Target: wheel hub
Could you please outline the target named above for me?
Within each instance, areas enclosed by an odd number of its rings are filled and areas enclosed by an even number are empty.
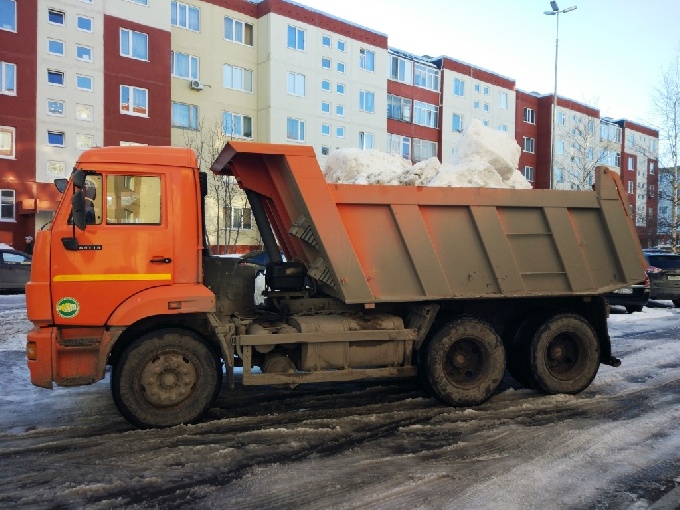
[[[153,405],[160,407],[166,407],[175,405],[183,401],[190,393],[197,381],[197,375],[194,365],[179,353],[164,353],[149,361],[144,367],[141,373],[140,383],[147,401]]]

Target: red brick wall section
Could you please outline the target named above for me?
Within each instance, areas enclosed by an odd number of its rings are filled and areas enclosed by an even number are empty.
[[[141,143],[151,145],[170,145],[171,127],[170,109],[171,103],[170,60],[171,48],[169,31],[164,31],[111,16],[105,16],[104,23],[104,145],[119,145],[121,141]],[[143,61],[120,56],[120,27],[148,34],[149,61]],[[120,85],[148,89],[148,117],[130,115],[121,113],[120,104]]]
[[[15,212],[16,222],[0,222],[0,241],[21,249],[25,247],[24,236],[35,232],[35,217],[33,213],[27,215],[20,205],[26,199],[31,200],[37,198],[38,186],[36,182],[36,124],[37,22],[37,2],[25,1],[16,3],[17,11],[17,32],[0,30],[0,61],[16,64],[16,96],[0,94],[0,125],[15,128],[15,159],[0,158],[0,189],[14,190],[16,203]],[[48,16],[46,11],[40,15]],[[47,80],[46,76],[39,79]]]
[[[280,0],[264,0],[260,3],[254,4],[246,0],[204,0],[209,3],[256,18],[260,18],[271,13],[276,14],[332,32],[377,47],[387,49],[388,45],[387,36],[336,18],[304,6]]]

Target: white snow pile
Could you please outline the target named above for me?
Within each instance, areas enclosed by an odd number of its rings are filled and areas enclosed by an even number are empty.
[[[465,131],[456,148],[454,162],[441,164],[436,157],[412,165],[397,154],[388,154],[374,149],[364,150],[353,148],[336,150],[329,156],[324,173],[327,181],[333,183],[407,185],[449,187],[475,187],[527,189],[533,187],[517,169],[521,150],[518,144],[508,133],[494,130],[483,125],[480,120],[474,119]]]

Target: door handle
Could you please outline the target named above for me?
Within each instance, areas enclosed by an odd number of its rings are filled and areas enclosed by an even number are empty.
[[[172,260],[173,259],[165,257],[167,258],[154,258],[149,261],[152,263],[161,263],[168,264],[172,262]]]

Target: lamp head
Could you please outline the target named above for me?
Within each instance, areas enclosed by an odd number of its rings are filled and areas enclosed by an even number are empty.
[[[556,12],[559,11],[559,7],[557,5],[556,1],[552,0],[550,3],[552,10]]]

